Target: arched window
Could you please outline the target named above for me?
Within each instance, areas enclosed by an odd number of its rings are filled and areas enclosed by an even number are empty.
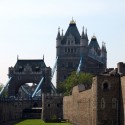
[[[107,81],[104,81],[102,84],[102,89],[105,91],[110,89],[111,88],[111,84]]]
[[[68,45],[70,45],[70,40],[68,40]]]
[[[105,107],[105,101],[103,97],[101,100],[101,109],[104,109]]]
[[[103,89],[106,90],[109,88],[108,83],[107,82],[103,84]]]
[[[116,109],[117,107],[117,99],[116,98],[112,98],[112,109]]]

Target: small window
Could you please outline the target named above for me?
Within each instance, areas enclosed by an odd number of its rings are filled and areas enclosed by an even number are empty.
[[[105,107],[105,101],[103,97],[101,100],[101,109],[104,109]]]
[[[68,48],[68,53],[70,53],[70,48]]]
[[[116,109],[117,107],[117,100],[118,99],[114,98],[112,100],[112,109]]]
[[[108,89],[108,83],[104,83],[103,85],[103,89],[106,90]]]
[[[65,53],[67,53],[67,48],[65,48]]]
[[[48,107],[50,107],[50,104],[48,104]]]
[[[68,40],[68,45],[70,45],[70,40]]]
[[[59,104],[57,104],[57,107],[59,107]]]
[[[109,83],[106,81],[102,83],[102,89],[105,91],[110,89],[111,87],[110,83]]]
[[[71,53],[73,53],[73,48],[71,48]]]

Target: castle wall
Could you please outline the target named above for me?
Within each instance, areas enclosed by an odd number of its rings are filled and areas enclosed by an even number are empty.
[[[97,79],[97,110],[98,108],[97,116],[97,120],[98,124],[109,124],[118,125],[119,122],[120,124],[120,106],[121,108],[120,103],[120,85],[119,76],[98,76]],[[121,123],[120,125],[122,125]]]
[[[68,120],[74,124],[84,125],[88,125],[92,124],[92,117],[91,110],[92,112],[91,103],[91,89],[81,92],[78,91],[78,86],[76,86],[73,88],[72,95],[68,96],[65,96],[63,99],[63,118],[67,120]]]
[[[120,62],[117,64],[118,72],[125,75],[125,63],[121,62]]]
[[[28,100],[16,99],[4,98],[0,98],[0,123],[11,120],[15,120],[20,119],[23,117],[23,110],[27,108],[28,108],[28,109],[33,107],[36,102],[40,108],[41,106],[41,101],[39,100]]]
[[[63,100],[63,95],[59,94],[42,94],[42,110],[41,119],[45,121],[57,120],[61,120],[63,116],[62,117],[63,112],[62,114]]]
[[[122,76],[121,79],[121,97],[122,95],[121,100],[123,105],[120,107],[124,107],[122,109],[123,114],[122,112],[123,118],[122,120],[124,124],[125,125],[125,76]]]
[[[64,119],[68,120],[73,123],[75,124],[82,125],[124,125],[123,122],[123,110],[124,112],[123,106],[123,104],[125,109],[125,76],[121,78],[121,82],[120,83],[120,78],[118,75],[114,76],[110,75],[101,75],[99,76],[93,77],[93,81],[92,86],[90,89],[86,90],[84,90],[80,92],[78,86],[75,86],[72,91],[72,95],[68,96],[65,96],[63,99],[63,115]],[[122,94],[121,92],[122,89]]]

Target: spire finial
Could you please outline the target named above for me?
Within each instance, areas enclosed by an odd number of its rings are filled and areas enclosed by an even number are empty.
[[[70,24],[76,24],[76,23],[73,18],[72,16],[72,21],[71,19]]]
[[[60,32],[60,27],[58,27],[58,32]]]

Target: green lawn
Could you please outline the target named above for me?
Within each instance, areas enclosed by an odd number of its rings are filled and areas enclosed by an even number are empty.
[[[64,122],[60,123],[46,123],[43,121],[39,119],[33,119],[29,120],[25,120],[20,122],[14,125],[72,125],[68,123],[62,123]]]

